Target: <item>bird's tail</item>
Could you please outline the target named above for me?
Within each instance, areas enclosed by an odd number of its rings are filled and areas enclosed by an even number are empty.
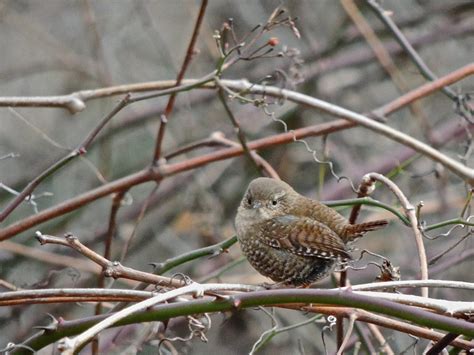
[[[357,224],[349,224],[345,227],[344,232],[344,236],[345,242],[349,242],[363,236],[367,232],[377,230],[384,227],[389,223],[385,220],[377,220],[375,221],[368,222]]]

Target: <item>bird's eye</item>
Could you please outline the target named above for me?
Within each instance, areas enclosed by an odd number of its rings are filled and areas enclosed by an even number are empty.
[[[249,197],[247,199],[247,204],[250,205],[252,204],[252,199],[253,198]]]
[[[272,200],[272,205],[275,206],[278,204],[278,201],[275,199]]]

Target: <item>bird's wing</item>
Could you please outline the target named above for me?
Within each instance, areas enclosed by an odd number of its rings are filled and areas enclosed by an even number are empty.
[[[259,235],[262,242],[274,248],[285,249],[297,255],[306,256],[311,256],[328,259],[336,258],[349,259],[351,258],[346,249],[344,243],[338,235],[327,226],[313,219],[291,215],[286,215],[275,217],[264,222],[260,227],[263,229]]]

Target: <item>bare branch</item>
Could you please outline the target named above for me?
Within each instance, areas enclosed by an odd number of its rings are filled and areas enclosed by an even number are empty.
[[[370,191],[370,186],[374,186],[375,182],[378,181],[386,185],[395,195],[399,201],[411,223],[412,230],[413,230],[417,247],[421,272],[421,280],[428,280],[428,264],[422,234],[419,228],[420,225],[417,218],[415,208],[408,200],[398,186],[385,176],[377,173],[369,173],[364,176],[362,180],[364,184],[368,184],[368,188]],[[421,290],[423,297],[428,297],[428,288],[422,288]]]

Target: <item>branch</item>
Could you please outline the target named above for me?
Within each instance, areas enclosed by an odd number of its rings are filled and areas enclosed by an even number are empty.
[[[378,181],[386,185],[395,195],[399,201],[409,219],[414,234],[418,252],[421,275],[421,279],[426,280],[428,279],[428,264],[422,234],[419,228],[420,225],[417,218],[415,207],[411,204],[403,193],[396,184],[386,177],[377,173],[370,173],[365,175],[362,179],[363,184],[366,184],[368,189],[377,181]],[[422,288],[421,292],[424,297],[428,296],[428,288]]]
[[[228,81],[222,80],[222,83],[232,89],[246,93],[266,95],[277,97],[310,107],[318,109],[333,115],[338,116],[383,135],[395,141],[407,146],[441,164],[470,184],[474,184],[474,169],[469,168],[459,162],[454,160],[428,145],[406,134],[365,116],[324,101],[294,91],[272,87],[252,84],[244,80],[240,81]],[[472,69],[474,72],[474,64],[471,64]]]
[[[154,284],[165,285],[176,287],[183,286],[183,281],[160,276],[140,271],[123,266],[118,262],[114,261],[110,261],[81,243],[78,238],[71,234],[66,234],[64,238],[60,238],[42,234],[38,231],[35,236],[41,244],[57,244],[72,248],[103,268],[104,275],[108,277],[113,277],[114,279],[123,278]]]
[[[453,288],[458,289],[463,289],[474,290],[474,283],[465,282],[461,281],[439,280],[405,280],[401,281],[394,281],[378,282],[367,284],[352,285],[345,289],[356,291],[360,291],[381,290],[395,288],[405,288],[428,287]]]
[[[244,133],[239,124],[228,104],[225,96],[225,92],[219,79],[216,77],[216,83],[219,87],[218,96],[234,128],[236,135],[239,140],[245,155],[246,155],[251,162],[252,162],[259,172],[263,173],[262,165],[259,165],[254,156],[249,149],[247,145],[247,140]]]
[[[195,25],[193,31],[186,53],[185,57],[180,70],[177,76],[176,82],[175,86],[180,86],[187,68],[188,68],[194,54],[194,49],[197,38],[199,33],[206,9],[209,0],[202,0],[201,5]],[[167,122],[173,110],[177,92],[175,92],[170,95],[163,115],[161,121],[157,134],[154,154],[153,158],[153,162],[156,163],[160,159],[161,155],[161,149],[165,131]]]
[[[191,300],[185,303],[179,302],[160,305],[124,319],[118,325],[123,325],[153,321],[166,321],[170,318],[201,313],[213,312],[236,311],[236,305],[240,308],[255,307],[255,302],[251,302],[256,293],[250,293],[244,302],[235,301],[235,295],[233,299],[205,299]],[[416,336],[437,341],[444,337],[441,333],[422,327],[410,324],[391,318],[375,314],[359,309],[355,310],[351,308],[321,306],[294,304],[281,304],[281,307],[331,315],[344,315],[348,316],[356,311],[359,321],[367,322]],[[100,320],[105,319],[106,315],[101,315],[84,319],[71,321],[63,321],[55,327],[54,331],[40,332],[21,344],[38,350],[64,337],[76,334],[89,328]],[[451,345],[468,350],[474,346],[472,342],[456,338]],[[12,353],[28,355],[32,352],[18,346]],[[311,290],[311,292],[326,293],[328,290]],[[402,306],[412,310],[414,307]],[[296,294],[291,300],[298,299]],[[311,301],[318,302],[315,298]]]
[[[206,256],[216,256],[224,252],[233,245],[237,242],[236,235],[219,243],[213,245],[198,249],[187,252],[172,258],[170,258],[161,263],[153,264],[155,268],[154,273],[157,274],[162,274],[176,267],[186,263],[193,260]]]
[[[48,168],[36,177],[6,206],[0,214],[0,223],[13,212],[17,206],[29,196],[40,183],[73,160],[73,159],[86,153],[89,146],[97,135],[112,118],[126,106],[128,106],[130,95],[127,94],[115,107],[111,112],[101,119],[99,123],[73,151]]]
[[[432,72],[407,39],[392,19],[382,7],[374,0],[367,0],[367,3],[369,6],[377,16],[386,26],[392,33],[399,44],[404,49],[425,78],[431,81],[433,81],[437,79],[436,75]],[[441,89],[451,100],[456,100],[457,96],[455,92],[448,87],[442,87]]]
[[[0,293],[0,306],[20,305],[29,304],[65,302],[89,302],[106,301],[110,302],[129,301],[129,302],[138,301],[152,297],[155,293],[148,291],[114,289],[92,288],[81,289],[75,288],[71,289],[65,288],[59,289],[39,289],[4,292]]]
[[[465,321],[443,316],[412,307],[387,301],[381,298],[390,298],[427,306],[438,305],[442,307],[441,302],[451,312],[465,311],[470,312],[474,311],[473,306],[471,302],[453,302],[431,299],[415,296],[410,296],[385,293],[366,293],[362,292],[352,293],[345,291],[288,289],[284,290],[258,291],[234,295],[226,300],[216,302],[221,303],[230,303],[238,308],[244,305],[250,306],[297,302],[302,303],[326,303],[351,306],[381,313],[412,321],[418,324],[429,326],[468,336],[474,336],[474,324]],[[108,317],[87,330],[75,338],[65,338],[60,345],[63,355],[73,354],[76,349],[85,344],[100,332],[126,317],[162,302],[187,294],[198,296],[202,295],[206,292],[212,292],[226,290],[234,290],[249,291],[248,286],[238,285],[207,284],[203,285],[193,283],[187,286],[161,294],[133,305]]]
[[[113,325],[124,318],[140,311],[144,310],[157,304],[177,297],[183,295],[191,293],[197,297],[204,295],[205,292],[211,292],[226,290],[233,290],[248,291],[251,289],[247,286],[241,285],[211,284],[201,285],[193,282],[192,284],[161,294],[128,307],[108,317],[85,331],[75,338],[64,338],[58,347],[63,355],[73,355],[75,351],[92,339],[95,336],[103,330]]]

